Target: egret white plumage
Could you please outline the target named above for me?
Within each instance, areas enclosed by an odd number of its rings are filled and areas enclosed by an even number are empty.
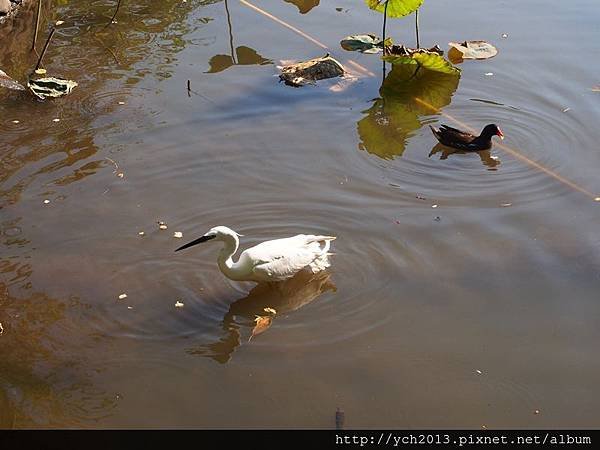
[[[302,270],[309,270],[316,273],[326,269],[330,264],[328,258],[330,245],[335,236],[309,235],[300,234],[292,237],[267,241],[243,251],[235,263],[233,257],[239,248],[239,234],[225,226],[218,226],[211,229],[201,237],[178,248],[174,251],[179,251],[209,240],[223,241],[224,245],[220,250],[217,260],[221,272],[228,278],[236,281],[273,282],[286,280]]]

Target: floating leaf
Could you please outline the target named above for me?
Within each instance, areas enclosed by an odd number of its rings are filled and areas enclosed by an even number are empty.
[[[469,59],[487,59],[497,55],[498,51],[494,46],[484,41],[479,40],[475,41],[465,41],[460,43],[452,42],[448,44],[451,48],[448,55],[452,60]]]
[[[273,316],[256,316],[255,321],[255,326],[253,327],[250,339],[255,336],[259,335],[268,329],[271,325],[273,320]]]
[[[362,35],[352,35],[347,37],[340,42],[342,48],[348,51],[358,51],[364,53],[377,53],[383,51],[383,41],[378,37],[372,34],[364,34]]]
[[[62,79],[51,77],[44,78],[30,79],[28,82],[28,86],[34,95],[41,99],[44,99],[48,97],[60,97],[71,93],[74,87],[78,85],[75,81]]]
[[[420,7],[424,0],[387,0],[387,10],[386,12],[387,16],[392,18],[403,17],[416,11]],[[386,0],[364,0],[370,9],[384,13],[386,5]]]
[[[344,68],[339,62],[327,54],[323,57],[284,66],[281,71],[280,79],[289,85],[297,87],[307,84],[311,84],[318,80],[327,79],[344,75]]]
[[[383,57],[384,60],[395,65],[412,65],[422,67],[429,70],[450,74],[454,74],[459,73],[459,69],[456,68],[442,56],[443,52],[437,46],[430,49],[412,49],[402,46],[391,46],[389,54]]]
[[[23,86],[19,83],[6,74],[4,71],[0,70],[0,87],[3,87],[14,90],[25,90],[25,87]]]

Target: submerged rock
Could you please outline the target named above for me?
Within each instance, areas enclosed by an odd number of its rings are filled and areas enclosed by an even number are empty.
[[[297,87],[307,84],[313,84],[319,80],[342,76],[345,72],[344,67],[336,60],[328,54],[323,57],[312,59],[308,61],[287,65],[282,68],[280,77],[286,84]]]

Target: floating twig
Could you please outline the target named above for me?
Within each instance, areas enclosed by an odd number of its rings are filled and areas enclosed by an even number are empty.
[[[117,172],[119,168],[118,164],[112,159],[107,157],[104,158],[114,165],[115,169],[113,172],[113,173],[117,173]]]
[[[111,54],[116,63],[120,65],[120,63],[117,57],[113,51],[103,43],[100,39],[96,37],[95,39],[99,42],[104,49]]]

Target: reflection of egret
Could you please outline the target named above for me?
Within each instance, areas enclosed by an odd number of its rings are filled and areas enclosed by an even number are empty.
[[[292,237],[267,241],[245,250],[240,255],[236,263],[232,258],[238,250],[239,244],[238,233],[224,226],[218,226],[211,229],[201,237],[180,247],[176,251],[182,250],[213,239],[224,243],[217,260],[220,269],[225,276],[236,281],[275,282],[290,278],[300,271],[307,270],[314,273],[324,270],[330,266],[328,259],[331,241],[336,238],[331,236],[301,234]]]
[[[271,64],[272,61],[262,57],[252,48],[245,46],[238,46],[234,51],[234,42],[231,18],[228,5],[228,0],[224,1],[227,19],[229,35],[230,55],[214,55],[209,61],[209,65],[210,67],[207,73],[217,73],[223,71],[232,66],[237,65],[262,65]]]
[[[335,284],[330,280],[331,274],[325,271],[314,274],[304,271],[289,279],[278,283],[260,283],[251,290],[246,297],[240,299],[231,304],[229,309],[223,318],[222,327],[225,335],[216,342],[187,350],[191,354],[211,357],[222,364],[228,362],[236,348],[242,345],[243,335],[247,336],[243,339],[249,341],[253,337],[265,331],[269,328],[276,317],[296,310],[312,302],[323,293],[336,290]]]
[[[497,170],[497,166],[501,164],[500,158],[491,155],[491,150],[484,150],[476,152],[470,152],[459,150],[449,147],[443,145],[439,143],[432,148],[429,157],[441,152],[440,159],[445,161],[450,155],[459,154],[471,154],[476,153],[480,158],[483,165],[487,166],[489,170]]]

